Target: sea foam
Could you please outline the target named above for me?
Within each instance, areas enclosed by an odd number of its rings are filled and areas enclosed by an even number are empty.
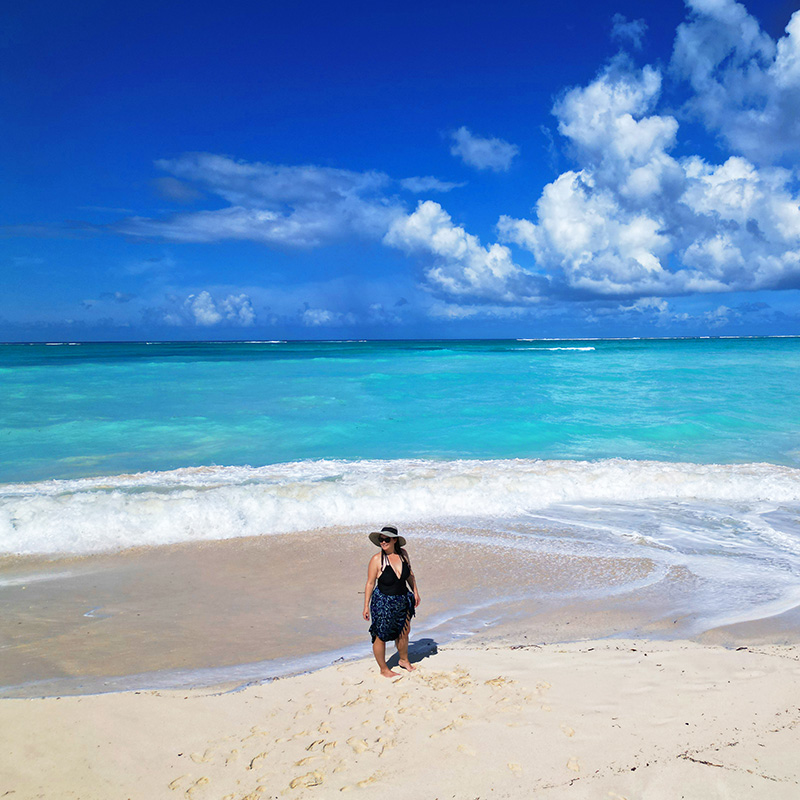
[[[413,460],[306,461],[261,467],[205,467],[103,477],[0,485],[0,554],[89,553],[133,547],[293,532],[332,526],[372,526],[387,520],[402,524],[460,519],[509,519],[560,507],[558,518],[565,519],[564,506],[583,509],[577,517],[598,520],[603,514],[588,514],[593,506],[652,502],[703,505],[717,503],[738,505],[743,515],[764,511],[757,505],[769,503],[769,510],[800,503],[800,469],[764,464],[710,465],[612,459],[595,461],[537,460],[463,460],[443,461]],[[798,548],[798,540],[791,534],[784,547],[775,546],[785,552]]]

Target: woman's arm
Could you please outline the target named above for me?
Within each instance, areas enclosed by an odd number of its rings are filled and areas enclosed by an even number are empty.
[[[410,572],[408,582],[410,585],[414,595],[415,601],[415,607],[419,606],[421,601],[421,597],[418,591],[416,580],[407,551],[401,550],[409,566]]]
[[[378,575],[380,554],[375,554],[370,560],[368,567],[368,572],[367,581],[365,587],[365,593],[363,613],[363,618],[368,621],[370,617],[369,609],[371,596],[375,586]]]

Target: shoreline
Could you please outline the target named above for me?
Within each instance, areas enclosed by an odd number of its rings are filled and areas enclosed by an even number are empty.
[[[373,552],[365,531],[327,530],[135,549],[120,552],[67,558],[17,557],[0,560],[0,595],[6,612],[0,622],[3,659],[0,668],[0,698],[81,695],[120,691],[245,685],[315,671],[342,659],[350,661],[370,652],[367,624],[361,618],[366,562]],[[675,611],[691,578],[677,570],[663,575],[647,557],[580,556],[514,549],[514,539],[499,547],[496,533],[489,544],[481,544],[473,531],[452,530],[459,543],[459,558],[453,561],[452,540],[426,537],[420,528],[409,545],[424,597],[410,636],[422,652],[458,642],[564,644],[638,636],[653,641],[687,640],[728,647],[753,644],[797,644],[800,640],[800,606],[764,619],[696,630],[696,617]]]
[[[0,561],[0,598],[13,600],[1,621],[4,675],[50,671],[54,695],[41,697],[42,682],[0,693],[0,768],[6,793],[26,800],[57,793],[66,800],[181,798],[187,800],[308,800],[346,793],[372,800],[398,789],[423,798],[615,800],[674,800],[678,785],[686,797],[716,800],[794,800],[800,790],[800,706],[800,608],[765,620],[720,627],[686,638],[695,620],[668,613],[686,589],[688,575],[662,575],[647,558],[578,557],[499,547],[462,542],[455,570],[452,539],[425,538],[418,530],[409,546],[423,596],[409,651],[417,670],[388,680],[378,675],[360,612],[367,559],[373,552],[363,531],[328,530],[150,549],[68,559],[17,558]],[[310,670],[270,678],[266,662],[241,663],[242,652],[269,653],[293,643],[299,660],[303,644],[346,641],[352,635],[351,660],[329,663],[334,652],[323,650]],[[153,672],[108,681],[104,667],[158,662],[167,681],[153,686]],[[509,593],[509,557],[531,593]],[[477,592],[489,606],[464,614]],[[457,612],[463,635],[441,621]],[[184,675],[196,688],[179,688],[174,678]],[[228,666],[207,666],[224,655]],[[585,593],[563,594],[577,583]]]
[[[280,675],[311,658],[318,667],[329,659],[371,652],[367,626],[361,616],[367,561],[375,551],[364,532],[329,529],[213,542],[189,543],[70,558],[17,557],[0,561],[0,596],[6,612],[0,620],[0,640],[4,642],[0,676],[0,696],[30,695],[39,686],[48,686],[51,693],[102,690],[104,682],[125,688],[140,688],[153,678],[160,685],[172,673],[184,684],[203,674],[220,676],[211,683],[228,682],[244,671],[247,680],[256,679],[259,665]],[[562,607],[559,599],[533,600],[537,594],[553,593],[578,580],[591,590],[606,591],[615,583],[622,587],[648,576],[652,566],[647,559],[604,558],[511,552],[527,580],[525,587],[507,585],[511,538],[505,547],[472,541],[461,544],[462,560],[454,569],[451,542],[418,534],[410,551],[424,597],[412,630],[412,640],[424,635],[439,643],[474,634],[504,618],[517,618]],[[609,618],[607,630],[625,631],[629,621],[615,622]]]

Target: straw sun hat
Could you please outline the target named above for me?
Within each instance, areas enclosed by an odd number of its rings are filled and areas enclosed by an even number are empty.
[[[406,539],[398,533],[397,527],[393,525],[387,525],[382,528],[380,532],[370,532],[369,537],[370,541],[377,546],[380,547],[379,537],[383,536],[397,539],[397,545],[403,548],[406,544]]]

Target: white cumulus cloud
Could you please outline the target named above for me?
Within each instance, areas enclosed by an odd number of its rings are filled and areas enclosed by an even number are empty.
[[[539,266],[548,270],[565,290],[599,295],[651,296],[771,288],[800,284],[800,211],[790,171],[777,167],[760,167],[737,155],[715,165],[698,156],[674,157],[679,128],[674,116],[656,114],[663,76],[653,66],[637,70],[619,59],[588,85],[568,92],[554,107],[561,133],[568,141],[579,168],[564,173],[546,187],[536,205],[536,220],[501,217],[498,226],[502,238],[532,251]]]
[[[230,295],[217,303],[208,291],[204,290],[196,294],[190,294],[185,300],[183,306],[188,315],[189,322],[203,326],[213,326],[224,322],[229,325],[240,326],[249,326],[255,323],[255,313],[250,299],[246,294]],[[172,324],[180,324],[184,319],[172,313],[166,321]]]
[[[206,291],[202,291],[197,295],[192,294],[187,297],[184,304],[192,316],[195,323],[204,326],[210,326],[219,323],[223,318],[217,309],[214,301],[210,294]]]
[[[414,213],[398,218],[384,238],[384,243],[430,260],[423,270],[427,283],[433,289],[452,296],[465,296],[488,301],[513,302],[525,303],[538,299],[538,290],[534,278],[515,264],[508,248],[496,243],[486,247],[482,246],[478,238],[453,222],[448,213],[435,201],[420,202]]]
[[[729,0],[686,0],[690,10],[690,18],[678,27],[671,65],[676,74],[689,82],[695,93],[688,106],[710,130],[720,134],[733,151],[759,164],[773,163],[783,157],[800,153],[800,10],[794,13],[786,28],[786,35],[776,42],[764,32],[742,4]]]
[[[544,297],[593,299],[627,313],[657,315],[666,321],[673,312],[654,304],[664,296],[800,287],[800,200],[794,159],[800,152],[800,10],[791,17],[784,36],[774,42],[740,3],[730,0],[687,0],[688,18],[678,28],[669,70],[636,66],[621,53],[591,81],[563,92],[552,108],[566,152],[575,162],[531,198],[534,207],[528,219],[502,215],[498,221],[499,241],[486,245],[451,218],[441,205],[427,199],[410,212],[397,193],[447,192],[462,185],[423,175],[396,181],[383,172],[247,162],[205,152],[156,162],[169,177],[158,185],[172,195],[214,197],[220,207],[154,218],[131,217],[115,225],[116,232],[180,242],[208,242],[229,239],[249,240],[280,247],[317,247],[347,238],[377,241],[410,254],[422,264],[423,286],[444,302],[442,315],[474,315],[476,308],[529,307]],[[451,153],[479,170],[508,171],[520,148],[502,139],[478,136],[463,126],[451,134]],[[244,294],[217,299],[202,291],[189,297],[176,316],[200,325],[253,324],[256,313]],[[713,159],[681,139],[681,122],[688,114],[701,121],[726,153]],[[309,297],[310,306],[285,313],[309,326],[345,324],[348,314],[329,309],[325,298]],[[647,29],[643,21],[614,16],[611,37],[638,48]],[[662,92],[672,101],[690,91],[689,103],[666,106]],[[385,303],[365,312],[373,320],[387,313]],[[528,251],[518,261],[508,244]]]
[[[354,325],[357,321],[356,315],[351,312],[344,312],[323,308],[305,307],[300,314],[300,320],[303,325],[310,327],[338,326],[346,324]]]
[[[475,135],[463,126],[451,134],[453,142],[450,151],[452,155],[459,157],[467,164],[481,170],[487,169],[497,172],[507,171],[510,167],[512,161],[519,152],[519,148],[515,145],[498,138],[483,138]]]
[[[237,295],[229,295],[221,304],[221,308],[228,322],[239,325],[245,326],[249,326],[254,324],[256,316],[250,299],[245,293]]]

